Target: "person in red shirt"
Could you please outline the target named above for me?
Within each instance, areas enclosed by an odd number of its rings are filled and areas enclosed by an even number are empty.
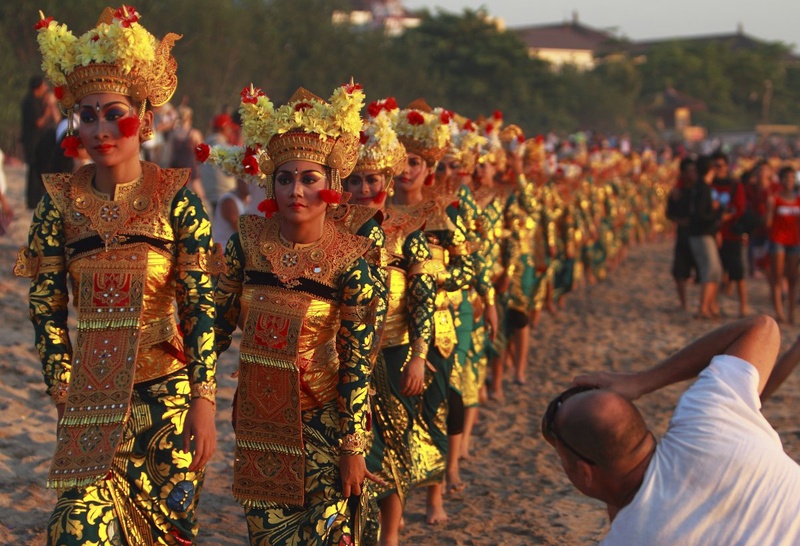
[[[795,190],[796,175],[794,168],[786,166],[779,171],[780,191],[769,196],[767,205],[767,225],[769,229],[770,253],[770,284],[776,319],[780,322],[785,321],[782,302],[783,279],[785,274],[788,287],[788,322],[794,324],[794,310],[797,297],[796,290],[798,275],[798,263],[800,263],[800,197]]]
[[[743,236],[734,232],[731,227],[745,214],[747,203],[744,186],[730,178],[727,156],[723,153],[718,152],[712,155],[712,167],[714,171],[714,178],[712,186],[717,199],[720,204],[721,216],[720,232],[721,242],[719,253],[723,268],[728,282],[736,284],[740,303],[740,316],[744,316],[748,313],[746,283],[744,272],[744,256],[742,250]]]

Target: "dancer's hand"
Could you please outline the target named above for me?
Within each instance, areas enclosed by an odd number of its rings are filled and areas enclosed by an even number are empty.
[[[343,497],[348,498],[352,495],[357,496],[362,494],[362,485],[366,478],[381,485],[386,485],[388,484],[377,476],[367,471],[364,455],[345,454],[341,454],[340,459],[340,472],[342,483],[342,491]]]
[[[202,469],[210,459],[216,450],[215,406],[212,402],[204,398],[196,398],[191,401],[184,423],[183,442],[183,451],[189,453],[191,449],[192,442],[194,442],[194,450],[192,454],[192,463],[189,468],[190,471],[197,471]]]
[[[425,359],[419,356],[413,356],[408,363],[402,373],[401,382],[401,393],[406,396],[416,396],[422,394],[424,386]]]

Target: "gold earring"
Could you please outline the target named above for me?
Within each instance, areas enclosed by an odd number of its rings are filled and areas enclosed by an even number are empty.
[[[154,132],[152,128],[148,126],[143,128],[142,127],[140,134],[142,142],[151,140],[154,136]]]

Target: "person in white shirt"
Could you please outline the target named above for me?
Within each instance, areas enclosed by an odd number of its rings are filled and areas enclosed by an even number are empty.
[[[775,364],[780,346],[780,329],[770,316],[756,316],[720,327],[648,370],[636,373],[599,372],[576,377],[572,387],[551,402],[542,420],[542,434],[556,449],[568,478],[581,492],[606,503],[612,524],[602,545],[757,545],[800,544],[800,466],[784,453],[779,437],[760,412],[761,404],[790,373],[800,358],[800,340]],[[658,443],[631,400],[668,385],[695,377],[697,381],[682,395],[665,436]]]
[[[246,208],[249,198],[249,185],[239,177],[236,181],[236,187],[234,191],[224,193],[220,198],[214,210],[212,224],[212,239],[224,248],[227,244],[232,234],[238,232],[238,225],[239,217],[246,212]]]

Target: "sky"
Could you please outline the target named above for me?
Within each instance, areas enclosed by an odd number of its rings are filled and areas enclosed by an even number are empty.
[[[566,2],[549,0],[402,0],[406,9],[430,8],[433,12],[437,6],[449,12],[461,12],[465,8],[476,10],[483,7],[492,15],[503,18],[507,27],[550,24],[572,19],[573,12],[577,12],[580,23],[598,29],[611,30],[619,36],[634,40],[732,33],[741,25],[745,34],[766,41],[780,41],[794,48],[795,54],[800,52],[800,0],[571,0]]]

